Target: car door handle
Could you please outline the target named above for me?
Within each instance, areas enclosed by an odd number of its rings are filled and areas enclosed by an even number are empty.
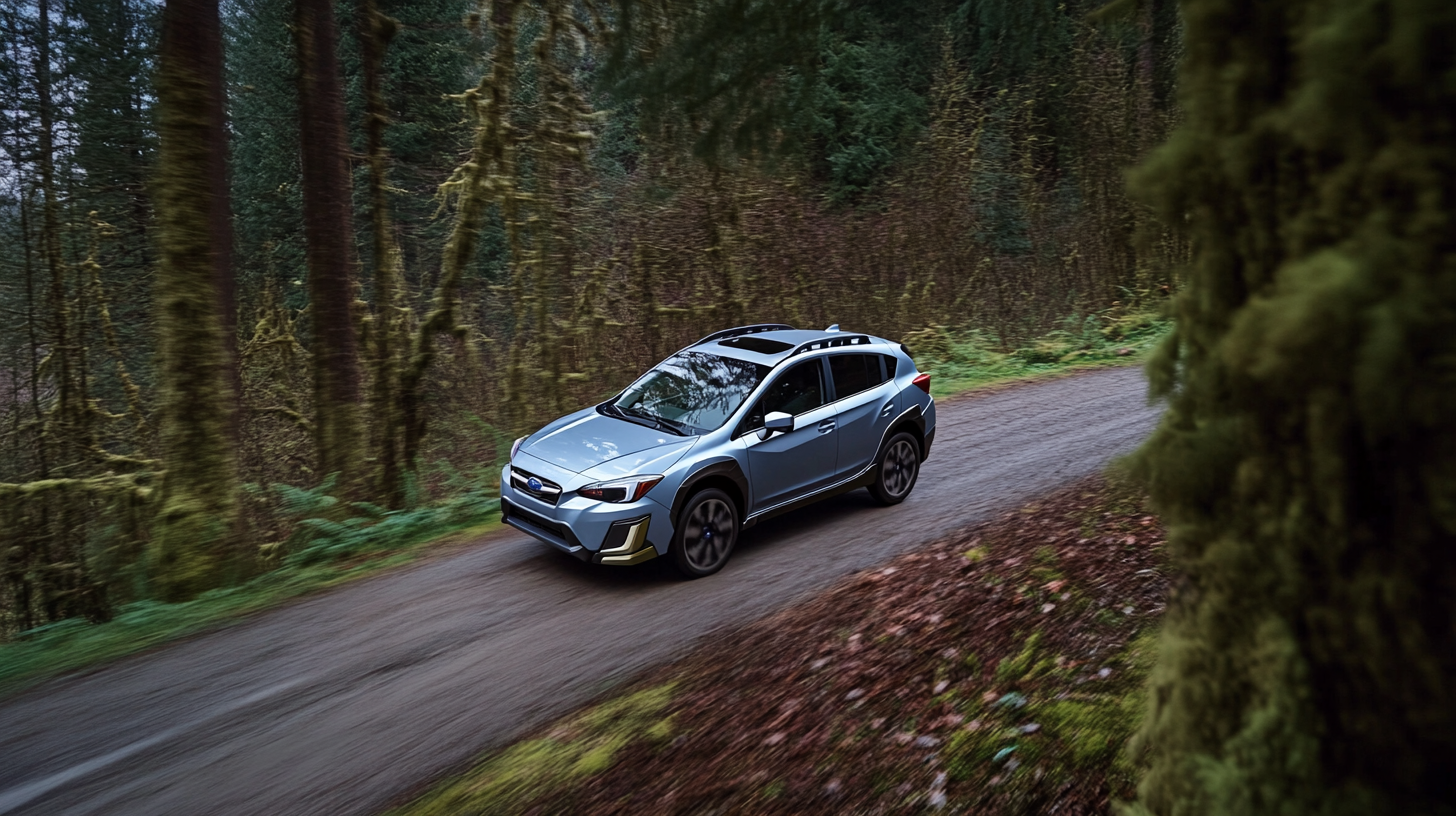
[[[879,414],[880,419],[887,417],[894,411],[894,403],[892,402],[885,405],[881,410]]]
[[[827,419],[819,423],[818,430],[821,434],[831,432],[835,427],[835,419]]]

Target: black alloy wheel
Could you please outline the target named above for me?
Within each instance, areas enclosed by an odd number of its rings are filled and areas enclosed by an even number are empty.
[[[671,548],[674,565],[687,578],[698,578],[713,574],[722,568],[731,554],[739,531],[737,512],[732,499],[722,490],[711,488],[694,495],[687,504],[680,515]]]
[[[917,480],[920,461],[919,447],[914,437],[910,433],[901,432],[892,437],[883,450],[878,461],[876,478],[868,490],[879,503],[887,506],[900,503],[909,495]]]

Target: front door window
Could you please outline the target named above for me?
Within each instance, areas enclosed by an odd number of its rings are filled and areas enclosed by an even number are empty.
[[[754,510],[762,510],[807,494],[829,483],[836,472],[838,450],[834,407],[826,404],[827,397],[822,360],[817,358],[798,363],[775,379],[760,399],[744,427],[751,473]],[[796,417],[793,431],[762,437],[763,417],[776,411]]]

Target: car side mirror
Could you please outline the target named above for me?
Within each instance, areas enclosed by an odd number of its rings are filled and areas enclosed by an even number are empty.
[[[764,417],[764,427],[766,432],[765,437],[777,432],[782,432],[786,433],[794,430],[794,416],[781,412],[771,412]]]

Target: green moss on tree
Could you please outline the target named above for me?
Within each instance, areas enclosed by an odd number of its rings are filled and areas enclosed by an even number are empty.
[[[161,597],[181,600],[220,583],[229,560],[238,507],[233,415],[237,398],[230,347],[231,235],[226,187],[226,137],[224,128],[221,41],[216,0],[170,0],[165,8],[160,65],[156,81],[159,109],[160,156],[154,184],[160,258],[156,279],[160,439],[167,468],[152,546],[153,578]]]
[[[1188,289],[1176,300],[1177,332],[1150,368],[1157,391],[1170,399],[1169,412],[1140,457],[1186,578],[1170,618],[1141,744],[1152,760],[1135,812],[1169,814],[1292,814],[1451,813],[1456,751],[1456,423],[1456,49],[1456,6],[1442,0],[1186,0],[1187,52],[1181,78],[1187,122],[1141,171],[1135,184],[1170,222],[1187,224],[1195,248]]]

